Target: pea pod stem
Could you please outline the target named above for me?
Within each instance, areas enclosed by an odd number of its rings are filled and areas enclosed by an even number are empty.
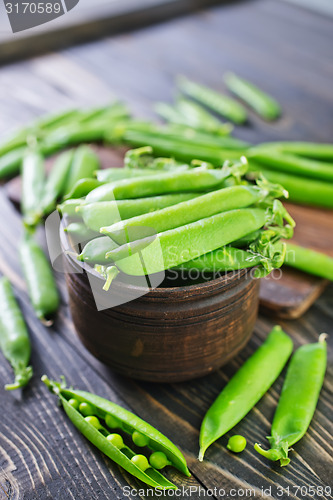
[[[273,461],[280,460],[281,466],[286,466],[290,461],[288,455],[290,448],[302,438],[306,432],[312,420],[318,401],[325,374],[327,359],[326,334],[321,334],[317,343],[310,344],[306,344],[297,349],[291,360],[289,365],[279,401],[273,420],[271,431],[271,435],[268,439],[271,447],[269,450],[264,450],[259,444],[255,444],[255,450],[262,455]]]
[[[203,85],[191,81],[183,77],[178,77],[178,86],[181,91],[202,104],[206,106],[214,112],[217,113],[223,117],[228,119],[237,124],[241,124],[247,121],[247,113],[243,106],[233,99],[228,96],[219,93]]]
[[[206,414],[203,420],[200,431],[200,447],[199,460],[202,461],[207,448],[214,442],[225,434],[244,418],[247,413],[252,409],[267,391],[280,374],[292,351],[293,345],[292,341],[289,336],[285,334],[279,326],[275,326],[265,341],[253,355],[247,360],[230,380],[215,401]]]
[[[28,366],[31,352],[31,346],[28,331],[21,311],[16,301],[9,281],[5,276],[0,279],[0,347],[4,355],[13,367],[15,378],[13,383],[4,385],[6,390],[14,390],[26,386],[33,374],[32,366]]]
[[[250,82],[232,73],[227,73],[224,78],[227,88],[243,101],[263,118],[270,121],[278,118],[281,113],[281,108],[277,101]]]

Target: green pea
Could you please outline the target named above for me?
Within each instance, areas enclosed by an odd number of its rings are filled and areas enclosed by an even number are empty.
[[[94,408],[88,403],[82,402],[79,406],[79,410],[82,415],[86,417],[86,416],[90,416],[94,414]]]
[[[247,444],[246,440],[243,436],[239,435],[233,435],[229,440],[227,446],[228,449],[233,452],[238,453],[242,452],[245,448]]]
[[[169,460],[168,460],[166,455],[162,452],[158,451],[151,454],[149,461],[151,466],[156,469],[163,469],[165,466],[170,464]]]
[[[85,419],[85,421],[89,423],[91,425],[97,429],[100,429],[101,427],[101,425],[98,418],[94,416],[86,416]]]
[[[106,438],[109,442],[113,444],[116,448],[121,449],[124,445],[124,443],[122,438],[119,434],[115,434],[109,434]]]
[[[73,398],[72,398],[68,400],[68,404],[69,404],[76,410],[80,409],[79,408],[79,401],[77,399]]]
[[[150,467],[149,463],[146,457],[143,455],[142,455],[139,454],[132,457],[131,460],[137,467],[144,471],[148,468]]]
[[[112,429],[116,428],[120,428],[120,424],[118,420],[116,418],[111,415],[106,415],[105,420],[106,425],[110,428]]]
[[[149,442],[149,438],[137,431],[134,431],[132,437],[133,443],[139,447],[143,447],[147,446]]]

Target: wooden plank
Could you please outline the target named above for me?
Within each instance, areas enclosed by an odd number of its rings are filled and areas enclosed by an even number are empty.
[[[91,4],[90,2],[80,2],[70,14],[65,11],[62,16],[45,25],[13,34],[9,32],[9,27],[0,34],[1,51],[0,56],[0,63],[7,63],[17,59],[29,57],[49,51],[63,48],[69,45],[80,43],[111,34],[116,34],[129,30],[140,28],[156,22],[164,21],[193,11],[198,9],[219,3],[223,3],[223,0],[141,0],[138,4],[137,0],[127,0],[125,1],[103,2]]]

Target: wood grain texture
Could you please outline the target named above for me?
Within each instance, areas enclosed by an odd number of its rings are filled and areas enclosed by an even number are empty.
[[[329,287],[311,309],[298,321],[281,321],[282,325],[297,345],[316,341],[321,331],[329,333],[329,362],[327,375],[315,416],[307,434],[295,447],[290,466],[281,469],[253,452],[254,441],[265,442],[283,380],[282,375],[253,411],[231,432],[211,447],[203,464],[197,461],[199,427],[204,414],[221,389],[242,363],[261,343],[274,323],[274,319],[259,317],[251,343],[232,361],[215,373],[196,381],[165,385],[138,382],[116,375],[94,358],[78,341],[68,311],[68,299],[63,276],[56,274],[63,302],[53,329],[46,330],[34,317],[18,263],[17,248],[21,230],[21,218],[1,188],[0,198],[1,227],[0,272],[9,275],[28,323],[33,343],[32,361],[36,375],[23,393],[5,393],[2,385],[13,377],[8,365],[1,355],[0,370],[0,397],[3,410],[0,422],[0,498],[31,500],[124,499],[123,487],[129,482],[135,487],[140,486],[95,449],[75,430],[39,379],[44,372],[57,379],[63,373],[75,387],[92,391],[130,408],[170,437],[184,452],[193,475],[188,480],[170,470],[167,475],[179,485],[224,488],[231,499],[230,488],[253,488],[257,498],[308,499],[295,486],[316,486],[331,485],[332,453],[332,435],[333,287]],[[118,97],[127,100],[138,116],[152,116],[151,103],[159,99],[171,99],[173,77],[180,72],[222,90],[222,72],[231,69],[259,84],[282,102],[285,111],[283,119],[269,127],[251,114],[251,126],[237,130],[237,136],[257,142],[267,139],[303,139],[323,141],[331,140],[333,130],[331,81],[333,76],[332,47],[332,21],[272,0],[258,0],[216,9],[127,35],[107,39],[22,63],[2,68],[0,74],[0,134],[45,112],[75,105],[86,106]],[[225,448],[228,437],[235,433],[244,434],[250,443],[243,454],[234,457]],[[329,495],[316,493],[313,498],[329,499]],[[279,496],[278,486],[291,489]],[[264,496],[261,489],[270,487],[273,492]],[[144,493],[141,498],[155,498]],[[222,498],[217,493],[211,498]]]

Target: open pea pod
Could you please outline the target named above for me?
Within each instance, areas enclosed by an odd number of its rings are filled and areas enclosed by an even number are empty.
[[[150,465],[144,470],[131,460],[137,454],[124,444],[120,448],[116,446],[107,439],[108,432],[112,433],[114,429],[118,429],[132,436],[135,431],[146,438],[147,447],[154,452],[158,451],[164,453],[169,463],[187,476],[190,476],[184,456],[170,440],[156,429],[146,422],[129,411],[116,404],[96,395],[83,391],[64,388],[61,384],[51,381],[44,375],[42,379],[52,392],[58,395],[66,413],[72,422],[88,440],[106,455],[131,474],[145,483],[159,489],[178,489],[175,485],[168,480],[157,470]],[[74,399],[80,404],[84,403],[90,406],[94,416],[106,422],[106,427],[113,429],[109,431],[101,424],[98,429],[93,425],[70,403]]]

